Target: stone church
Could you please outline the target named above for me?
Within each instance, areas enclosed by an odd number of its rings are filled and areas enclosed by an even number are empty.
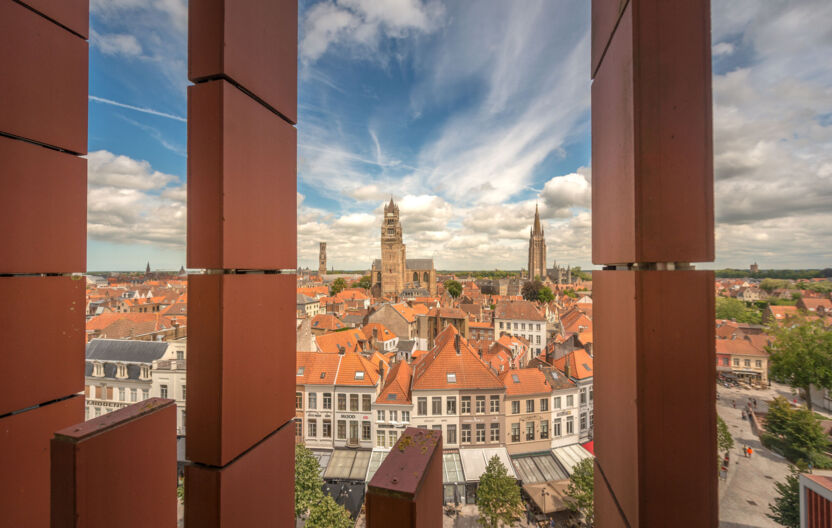
[[[372,294],[377,297],[398,297],[405,289],[424,289],[432,296],[437,294],[436,275],[433,259],[406,259],[406,247],[403,241],[398,207],[391,198],[390,202],[384,207],[384,214],[381,227],[381,259],[374,260],[371,271],[372,283]]]
[[[562,285],[572,283],[571,267],[567,266],[566,268],[560,267],[554,261],[552,269],[547,269],[546,265],[547,251],[543,228],[540,219],[538,206],[536,206],[535,216],[533,225],[530,229],[528,264],[526,279],[531,280],[538,279],[545,282],[547,279],[555,284]]]

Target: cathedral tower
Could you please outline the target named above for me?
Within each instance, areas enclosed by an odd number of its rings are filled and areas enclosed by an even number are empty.
[[[406,267],[406,248],[402,238],[402,229],[399,216],[399,209],[391,197],[390,203],[384,206],[384,216],[381,227],[381,295],[386,296],[395,296],[404,288]]]
[[[546,246],[543,229],[540,220],[538,206],[536,205],[535,217],[533,226],[530,231],[528,266],[528,279],[533,280],[538,277],[541,280],[545,280],[547,276],[546,261]]]
[[[319,253],[319,261],[318,274],[322,279],[325,275],[327,270],[326,257],[326,242],[320,242]]]

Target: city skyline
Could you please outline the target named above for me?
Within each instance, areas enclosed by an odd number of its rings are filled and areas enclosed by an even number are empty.
[[[299,38],[298,265],[316,267],[318,242],[327,241],[331,266],[352,269],[368,269],[379,248],[375,234],[383,203],[392,195],[401,206],[406,245],[416,254],[434,257],[437,269],[517,269],[524,268],[527,231],[539,202],[551,260],[590,268],[589,27],[589,7],[584,3],[528,4],[521,10],[509,5],[406,2],[380,9],[367,2],[301,2]],[[782,5],[718,1],[713,4],[715,182],[717,266],[743,268],[756,261],[764,268],[824,268],[832,261],[830,145],[832,141],[832,104],[824,87],[832,84],[832,71],[822,58],[832,52],[832,43],[822,28],[832,25],[832,9],[822,2],[808,0]],[[142,3],[93,2],[91,30],[88,269],[142,269],[148,260],[155,269],[177,269],[185,263],[185,67],[187,10],[181,1]]]

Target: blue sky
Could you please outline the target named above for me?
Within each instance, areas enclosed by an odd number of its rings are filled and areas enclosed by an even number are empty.
[[[434,257],[440,269],[518,269],[525,264],[529,226],[537,203],[544,219],[550,260],[590,267],[589,1],[479,2],[332,0],[300,3],[298,183],[299,264],[316,266],[318,241],[327,241],[329,262],[338,268],[365,268],[379,253],[378,233],[381,205],[392,196],[400,203],[409,257]],[[744,267],[756,260],[763,267],[819,267],[832,265],[832,69],[832,4],[826,1],[772,2],[713,0],[714,106],[718,266]],[[184,263],[186,144],[186,50],[187,8],[185,0],[93,0],[91,14],[89,269],[140,269],[148,259],[154,268],[177,268]]]

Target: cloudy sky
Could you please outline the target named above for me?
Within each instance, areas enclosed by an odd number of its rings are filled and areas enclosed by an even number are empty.
[[[339,268],[364,269],[378,254],[381,205],[392,196],[400,203],[409,257],[433,257],[441,269],[518,269],[526,264],[528,231],[536,203],[543,215],[550,261],[590,267],[590,154],[589,1],[455,2],[411,0],[327,0],[319,2],[301,1],[299,27],[298,224],[300,265],[317,266],[317,242],[327,241],[329,263]],[[832,39],[832,4],[827,0],[776,1],[712,0],[717,239],[717,267],[744,267],[756,260],[763,268],[832,266]],[[187,5],[185,0],[93,0],[91,28],[89,199],[89,269],[140,269],[148,259],[155,268],[177,268],[184,263],[185,224],[186,62]]]

